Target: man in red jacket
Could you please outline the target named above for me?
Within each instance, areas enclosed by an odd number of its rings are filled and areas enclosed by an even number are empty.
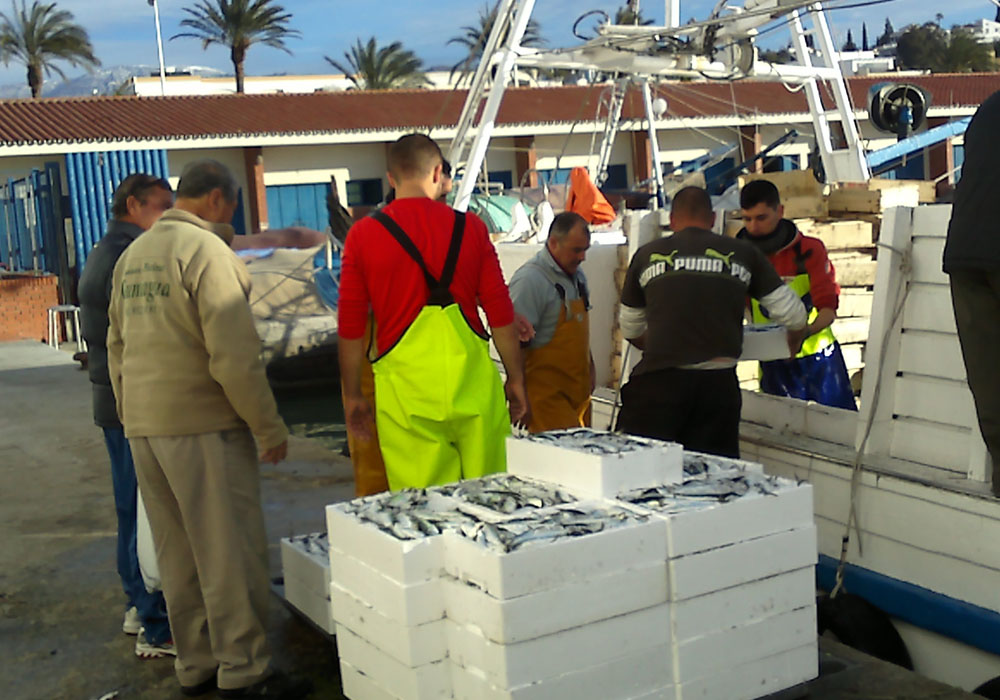
[[[360,381],[369,308],[375,324],[375,419],[390,489],[424,487],[506,470],[505,441],[511,422],[525,422],[528,411],[519,339],[515,328],[513,308],[496,253],[483,222],[474,215],[457,212],[437,199],[441,188],[443,160],[439,147],[424,134],[409,134],[389,146],[388,177],[397,197],[376,213],[356,223],[348,234],[342,265],[339,304],[339,348],[345,415],[349,429],[366,439],[370,432],[371,406],[362,394]],[[481,304],[508,377],[504,388],[489,356],[486,332],[477,312]]]
[[[784,210],[776,185],[766,180],[755,180],[745,185],[740,194],[740,203],[744,227],[736,237],[748,241],[765,254],[778,273],[801,298],[808,313],[808,325],[793,342],[801,344],[799,352],[790,359],[762,362],[760,388],[766,393],[813,401],[834,407],[857,410],[843,354],[830,326],[836,318],[840,290],[824,244],[817,238],[802,235],[792,221],[783,218]],[[752,307],[754,323],[766,323],[770,321],[768,310],[753,299]]]

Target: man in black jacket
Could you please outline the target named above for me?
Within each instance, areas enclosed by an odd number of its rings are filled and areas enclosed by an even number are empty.
[[[1000,179],[1000,92],[987,99],[976,112],[965,135],[965,160],[961,179],[957,186],[944,255],[944,271],[949,274],[956,323],[969,383],[974,399],[980,428],[992,460],[992,488],[994,495],[1000,497],[1000,366],[997,362],[997,353],[1000,348],[1000,227],[996,210]]]
[[[113,272],[116,263],[126,248],[173,204],[173,194],[168,181],[150,175],[134,174],[124,179],[113,195],[112,216],[105,235],[89,255],[78,286],[83,335],[88,345],[88,367],[92,387],[95,424],[102,428],[110,459],[118,525],[117,566],[127,601],[122,631],[137,636],[135,654],[141,658],[156,658],[175,654],[162,592],[147,592],[139,567],[136,544],[137,500],[137,482],[130,448],[120,422],[109,376],[106,341]]]

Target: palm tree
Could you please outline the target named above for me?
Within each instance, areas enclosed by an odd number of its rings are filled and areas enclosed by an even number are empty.
[[[325,59],[338,70],[345,74],[358,89],[372,90],[411,87],[421,87],[429,82],[422,71],[422,61],[411,51],[403,48],[401,42],[394,42],[386,46],[379,48],[373,36],[365,45],[359,38],[349,51],[344,54],[346,65],[325,55]]]
[[[620,25],[636,25],[645,26],[653,24],[653,20],[644,17],[641,11],[632,8],[631,4],[619,8],[616,12],[613,24]]]
[[[24,64],[27,70],[27,81],[34,99],[41,95],[44,77],[55,73],[65,80],[65,73],[53,62],[64,61],[75,67],[83,66],[89,69],[100,65],[85,29],[73,21],[73,13],[56,9],[56,3],[43,4],[35,0],[29,8],[24,0],[19,4],[14,0],[10,15],[0,13],[0,59],[6,66],[13,59]]]
[[[450,39],[447,44],[459,44],[466,47],[468,51],[467,57],[455,64],[451,70],[452,74],[461,70],[464,78],[469,66],[475,65],[477,61],[481,59],[498,14],[499,0],[491,6],[486,5],[479,11],[478,26],[463,26],[461,34]],[[540,25],[535,21],[529,19],[524,33],[520,42],[521,46],[536,47],[543,45],[545,41],[541,35]]]
[[[175,34],[170,40],[182,37],[200,39],[204,50],[214,43],[228,47],[235,71],[237,93],[244,93],[244,64],[247,52],[251,45],[259,43],[291,53],[285,45],[285,39],[301,37],[301,33],[287,26],[292,15],[271,0],[202,0],[192,8],[187,6],[184,10],[189,16],[180,22],[181,26],[188,27],[194,31]]]

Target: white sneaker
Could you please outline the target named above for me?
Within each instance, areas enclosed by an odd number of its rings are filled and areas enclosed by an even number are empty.
[[[152,644],[146,638],[144,629],[141,629],[136,639],[135,652],[136,656],[143,659],[153,659],[177,655],[172,639],[166,641],[161,644]]]
[[[122,625],[122,629],[125,634],[134,636],[139,634],[142,624],[136,607],[134,606],[126,610]]]

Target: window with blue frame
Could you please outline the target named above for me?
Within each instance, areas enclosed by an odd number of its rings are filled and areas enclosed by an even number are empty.
[[[547,185],[567,184],[569,181],[569,177],[571,169],[567,168],[561,168],[557,169],[540,170],[539,175]]]
[[[327,225],[326,195],[330,186],[326,183],[302,183],[283,185],[267,185],[266,190],[269,226],[273,229],[295,226],[303,226],[323,231]]]
[[[798,169],[799,159],[794,156],[772,156],[764,158],[763,172],[786,172]]]
[[[601,188],[611,191],[619,191],[628,189],[628,179],[627,166],[623,164],[608,165],[607,177]]]
[[[384,197],[382,178],[371,178],[367,179],[348,180],[346,184],[348,206],[375,206],[381,203]]]
[[[628,189],[628,173],[626,164],[613,164],[608,166],[607,177],[602,187],[603,189],[614,190],[624,190]],[[549,185],[564,184],[568,184],[571,168],[560,168],[556,169],[539,170],[539,176]]]
[[[513,188],[513,173],[509,170],[488,171],[488,179],[490,183],[498,183],[502,184],[505,190]]]
[[[886,179],[899,180],[923,180],[925,177],[924,156],[921,151],[920,153],[910,155],[904,159],[898,159],[882,166],[878,176]]]
[[[725,191],[729,186],[735,182],[736,176],[734,169],[736,164],[734,158],[726,158],[713,165],[705,169],[704,174],[706,182],[706,189],[710,195],[718,195]]]

